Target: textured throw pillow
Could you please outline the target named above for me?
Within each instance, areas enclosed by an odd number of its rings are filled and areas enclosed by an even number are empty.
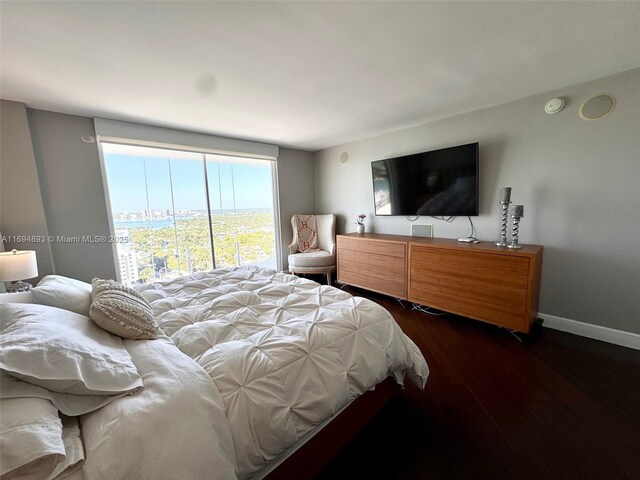
[[[154,339],[158,337],[158,326],[150,304],[136,291],[112,280],[105,280],[94,278],[92,284],[92,303],[90,309],[90,318],[95,321],[97,325],[110,332],[123,338],[132,339]]]
[[[56,275],[46,275],[31,292],[35,303],[57,307],[87,316],[89,315],[89,310],[91,302],[91,285],[85,282],[62,276]]]
[[[142,380],[122,340],[98,327],[86,317],[63,309],[38,304],[1,304],[0,309],[0,369],[24,381],[55,392],[79,395],[114,395],[134,392],[142,388]]]

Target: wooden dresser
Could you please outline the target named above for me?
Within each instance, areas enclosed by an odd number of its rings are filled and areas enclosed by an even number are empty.
[[[416,237],[367,233],[361,234],[352,233],[337,236],[337,281],[343,283],[392,296],[401,299],[407,299],[407,262],[409,242]]]
[[[543,247],[535,245],[523,245],[521,249],[515,250],[496,246],[492,243],[466,244],[449,239],[435,239],[412,241],[409,248],[408,297],[409,301],[523,332],[528,334],[537,314]]]
[[[478,320],[498,325],[528,334],[537,314],[543,247],[535,245],[523,245],[521,249],[513,250],[486,242],[475,244],[461,243],[451,239],[426,238],[368,233],[337,235],[337,281]]]

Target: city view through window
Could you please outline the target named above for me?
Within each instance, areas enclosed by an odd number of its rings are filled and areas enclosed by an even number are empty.
[[[102,148],[116,239],[116,250],[121,282],[128,285],[178,277],[196,272],[239,265],[252,264],[272,268],[276,267],[276,252],[272,168],[271,161],[102,143]]]

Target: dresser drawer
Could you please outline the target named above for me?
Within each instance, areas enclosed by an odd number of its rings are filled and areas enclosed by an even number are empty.
[[[395,270],[402,270],[404,273],[405,265],[405,257],[388,256],[351,250],[340,250],[339,259],[342,260],[355,262],[367,265],[371,265],[378,266]]]
[[[407,242],[381,240],[355,236],[337,236],[337,243],[338,252],[337,259],[337,278],[339,282],[345,283],[381,293],[404,299],[406,298],[406,283],[407,279],[406,260],[408,249]]]
[[[394,257],[406,259],[407,245],[404,243],[383,241],[377,240],[361,239],[355,238],[338,236],[337,242],[339,250],[348,251],[354,251],[364,253],[372,253],[390,257]]]
[[[409,300],[454,313],[507,327],[521,330],[525,327],[528,295],[529,259],[525,257],[461,251],[416,246],[412,245],[409,278]]]
[[[338,270],[356,273],[374,278],[390,280],[403,284],[404,284],[406,271],[403,264],[396,266],[388,266],[364,263],[343,258],[338,259]]]
[[[400,298],[405,298],[405,282],[404,278],[395,280],[387,274],[385,275],[383,270],[377,270],[365,272],[357,268],[357,264],[353,264],[349,262],[345,262],[338,265],[338,281],[344,283]]]

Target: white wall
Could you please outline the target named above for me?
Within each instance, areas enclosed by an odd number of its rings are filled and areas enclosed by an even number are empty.
[[[338,232],[353,231],[355,215],[366,212],[368,231],[409,235],[410,222],[404,217],[374,217],[370,162],[379,159],[478,141],[480,145],[480,217],[473,217],[480,240],[496,241],[499,228],[498,190],[503,186],[513,186],[512,201],[526,205],[520,231],[520,243],[541,244],[545,247],[539,312],[593,324],[640,333],[640,120],[640,70],[633,71],[501,105],[323,150],[314,154],[316,212],[339,214]],[[611,115],[599,121],[587,122],[578,118],[578,107],[587,97],[607,91],[617,97],[618,105]],[[455,238],[470,234],[467,218],[458,218],[451,224],[429,218],[420,218],[418,223],[433,223],[436,237]],[[566,109],[555,115],[546,115],[542,109],[546,101],[555,96],[563,96],[567,101]],[[342,152],[348,152],[349,161],[343,166],[338,160]]]
[[[281,234],[282,240],[281,245],[283,264],[283,269],[288,269],[288,245],[292,242],[293,234],[291,224],[291,216],[296,213],[314,213],[315,209],[313,155],[309,152],[291,149],[281,148],[278,160],[278,174]]]

